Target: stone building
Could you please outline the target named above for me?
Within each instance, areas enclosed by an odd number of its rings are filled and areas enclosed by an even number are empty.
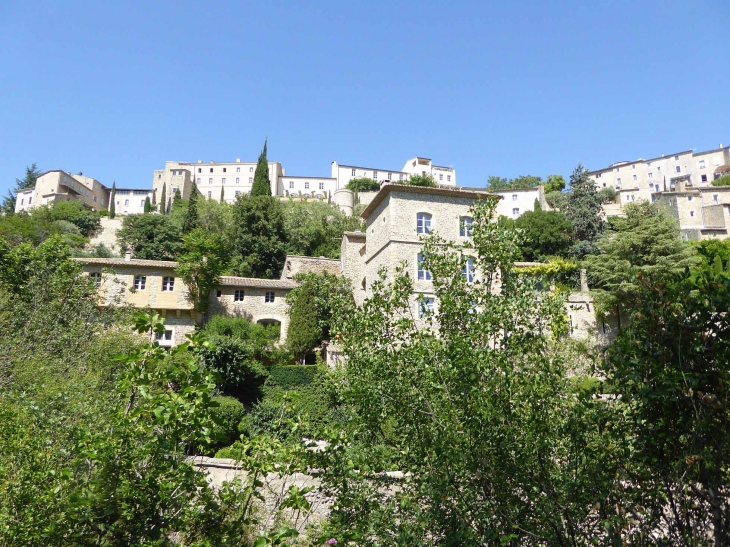
[[[109,200],[109,191],[105,186],[95,179],[81,175],[72,175],[60,170],[50,170],[39,175],[33,188],[19,192],[16,199],[15,212],[26,211],[33,207],[45,205],[51,205],[58,201],[67,201],[76,200],[81,201],[93,210],[104,210],[108,208]]]
[[[355,178],[371,178],[382,185],[386,182],[405,182],[413,175],[429,175],[433,177],[437,184],[449,186],[456,186],[456,173],[453,167],[435,166],[430,158],[417,157],[407,160],[403,168],[399,171],[391,169],[384,169],[341,164],[334,160],[331,165],[331,176],[336,182],[336,189],[345,188],[349,181]]]

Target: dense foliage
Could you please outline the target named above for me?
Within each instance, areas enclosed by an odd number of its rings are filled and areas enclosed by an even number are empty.
[[[207,309],[208,298],[212,289],[218,286],[218,278],[224,272],[229,256],[228,246],[220,235],[210,233],[198,228],[190,232],[183,237],[183,253],[179,257],[176,272],[185,282],[197,310],[204,314]]]
[[[233,216],[234,222],[231,236],[232,256],[232,269],[237,275],[249,277],[275,278],[279,276],[284,263],[288,239],[286,230],[282,203],[276,198],[265,195],[252,196],[240,195],[234,206]]]
[[[346,188],[353,191],[378,191],[380,188],[380,183],[376,180],[366,177],[354,177],[347,183]]]
[[[180,230],[168,215],[130,215],[124,217],[121,228],[117,234],[119,248],[123,251],[131,249],[135,258],[150,260],[175,260],[183,248]]]
[[[523,239],[520,244],[520,249],[523,259],[529,261],[540,261],[549,256],[565,256],[573,235],[572,224],[562,213],[555,211],[548,211],[536,210],[526,212],[515,220],[514,226],[523,231]]]

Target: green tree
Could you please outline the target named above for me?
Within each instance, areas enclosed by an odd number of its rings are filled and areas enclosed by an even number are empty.
[[[367,177],[357,177],[352,179],[347,183],[346,188],[355,192],[378,191],[380,188],[380,183],[377,181]]]
[[[132,249],[135,258],[150,260],[174,260],[182,250],[181,235],[179,230],[169,217],[162,215],[130,215],[123,218],[122,226],[117,234],[117,238],[120,250]]]
[[[286,230],[282,204],[278,199],[270,196],[252,196],[241,195],[234,206],[233,215],[233,224],[231,232],[232,266],[237,275],[254,277],[275,278],[280,275],[284,262],[288,240]]]
[[[603,203],[611,203],[615,201],[617,194],[616,188],[608,186],[610,187],[601,188],[598,192],[600,198]]]
[[[73,200],[75,201],[58,201],[51,205],[32,209],[31,216],[35,219],[53,221],[67,221],[75,225],[86,238],[92,232],[99,229],[101,216],[100,213],[93,211],[81,201]]]
[[[336,449],[325,452],[321,459],[322,479],[336,499],[328,525],[343,538],[360,545],[585,545],[606,542],[605,513],[595,509],[597,503],[612,512],[615,499],[611,492],[616,470],[595,463],[607,452],[597,428],[589,427],[586,418],[602,408],[592,397],[575,396],[566,377],[567,364],[552,344],[565,320],[562,300],[549,293],[540,293],[531,278],[511,274],[517,251],[517,235],[494,222],[494,201],[474,207],[473,244],[467,247],[431,237],[425,244],[426,266],[433,275],[434,310],[417,319],[419,303],[406,267],[400,268],[391,283],[374,280],[372,298],[342,318],[338,331],[347,360],[342,382],[344,401],[354,406],[353,423],[346,435],[330,437]],[[463,274],[466,254],[473,257],[480,283],[469,283]],[[407,479],[395,482],[382,471],[396,469],[407,473]]]
[[[178,258],[178,266],[175,271],[185,282],[188,287],[192,301],[199,312],[206,313],[208,301],[211,290],[218,286],[218,278],[224,271],[228,263],[229,253],[224,237],[198,228],[192,231],[184,236],[182,253]]]
[[[556,192],[562,192],[566,186],[566,182],[565,178],[561,175],[548,175],[544,182],[544,189],[545,193]]]
[[[419,175],[415,173],[414,175],[410,175],[405,184],[413,186],[430,187],[436,187],[437,183],[432,175],[424,174]]]
[[[528,261],[539,261],[548,256],[565,256],[572,240],[572,224],[562,213],[554,211],[544,211],[535,209],[535,211],[528,211],[515,220],[515,226],[523,231],[524,239],[520,246],[523,258]]]
[[[115,203],[116,205],[116,189],[115,182],[114,180],[110,194],[109,203],[110,203],[109,208],[109,215],[111,219],[115,218],[116,214]]]
[[[602,204],[601,197],[598,193],[593,182],[589,177],[587,169],[579,164],[570,177],[571,189],[568,200],[563,212],[572,223],[576,241],[579,245],[575,248],[580,250],[573,255],[584,253],[589,248],[588,244],[592,244],[603,231]]]
[[[597,311],[604,313],[613,313],[619,318],[638,304],[637,275],[674,275],[683,272],[685,268],[692,266],[698,261],[694,247],[684,242],[680,235],[678,223],[662,207],[644,201],[627,204],[624,208],[625,217],[612,217],[609,229],[597,242],[600,253],[586,258],[589,282],[595,292]]]
[[[713,180],[711,184],[714,186],[730,186],[730,174],[727,174]]]
[[[502,190],[531,188],[539,185],[543,182],[540,177],[528,175],[524,175],[511,179],[493,176],[488,176],[487,186],[487,190],[496,191]],[[557,177],[554,174],[553,177]]]
[[[628,515],[638,516],[625,544],[643,544],[649,536],[653,545],[727,545],[730,532],[730,436],[728,405],[730,398],[730,347],[727,334],[730,330],[727,313],[730,306],[730,274],[722,266],[716,271],[702,269],[690,275],[674,275],[665,271],[637,274],[635,307],[630,325],[609,348],[602,372],[614,397],[615,414],[611,421],[616,424],[616,442],[626,447],[624,504]]]
[[[193,181],[187,208],[187,211],[183,221],[182,232],[187,234],[199,226],[198,208],[199,192],[195,181]]]
[[[545,194],[545,200],[548,205],[553,209],[555,209],[561,212],[565,210],[569,199],[569,193],[553,191]]]
[[[179,206],[182,199],[181,193],[179,188],[175,188],[174,193],[173,191],[172,209],[174,209]]]
[[[143,212],[145,213],[143,214],[148,214],[154,210],[151,203],[149,196],[148,195],[145,199]]]
[[[37,167],[36,162],[27,167],[24,178],[15,180],[15,186],[13,190],[10,190],[0,206],[0,212],[6,214],[13,214],[15,210],[16,198],[18,192],[24,190],[34,188],[36,184],[37,179],[41,172]]]
[[[269,170],[267,158],[267,140],[265,140],[263,149],[258,159],[254,175],[254,179],[251,191],[251,196],[271,196],[271,188],[269,176]]]
[[[221,190],[219,202],[222,204],[225,203],[224,194],[224,188],[222,185]]]
[[[332,327],[337,313],[344,313],[354,305],[351,286],[348,280],[341,276],[324,272],[319,274],[313,273],[298,274],[295,278],[299,285],[287,294],[287,303],[289,308],[290,320],[287,336],[287,343],[294,354],[301,360],[324,341],[330,341]]]
[[[333,258],[339,258],[342,237],[344,232],[364,229],[362,219],[353,215],[348,217],[337,207],[321,201],[314,201],[308,202],[302,201],[284,200],[282,204],[285,226],[288,237],[287,254]]]
[[[159,208],[159,212],[162,216],[167,214],[167,204],[166,187],[166,183],[163,183]]]

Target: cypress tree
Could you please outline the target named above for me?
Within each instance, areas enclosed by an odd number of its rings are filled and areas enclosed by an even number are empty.
[[[152,207],[151,204],[149,196],[147,196],[144,203],[144,207],[143,211],[145,215],[146,214],[150,212]]]
[[[110,204],[109,208],[110,218],[115,218],[115,199],[116,189],[115,182],[113,182],[113,185],[110,194]]]
[[[173,209],[175,209],[179,204],[182,198],[180,192],[179,188],[176,188],[173,195],[172,208]]]
[[[322,340],[322,332],[317,320],[316,297],[312,283],[302,285],[290,307],[290,322],[287,334],[287,343],[290,349],[303,364],[305,358]]]
[[[257,165],[254,176],[254,179],[251,191],[251,196],[256,196],[263,195],[270,196],[271,192],[267,156],[267,141],[265,140],[264,148],[258,159]]]
[[[198,227],[199,221],[197,207],[197,202],[199,195],[198,189],[195,181],[193,181],[187,211],[183,223],[182,230],[185,235]]]
[[[166,192],[166,183],[163,183],[163,188],[162,190],[159,211],[162,215],[166,214],[166,203],[167,199]]]
[[[221,190],[220,199],[220,203],[224,203],[224,187],[222,186]]]

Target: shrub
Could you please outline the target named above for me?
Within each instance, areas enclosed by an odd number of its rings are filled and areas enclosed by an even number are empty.
[[[380,188],[380,184],[375,180],[365,177],[358,177],[350,180],[346,186],[347,189],[354,191],[378,191]]]
[[[413,175],[408,178],[407,184],[412,186],[431,187],[436,187],[437,183],[432,175],[423,174],[421,175]]]
[[[719,178],[712,181],[712,185],[715,186],[730,186],[730,174],[726,174],[726,175],[719,177]]]
[[[601,189],[598,193],[604,203],[614,202],[617,196],[617,192],[615,188],[609,186]]]
[[[216,446],[225,446],[230,444],[238,437],[238,425],[245,415],[245,408],[243,404],[233,397],[223,396],[217,396],[212,398],[219,406],[212,407],[210,410],[213,419],[216,423],[212,437],[214,438]]]
[[[559,210],[563,210],[568,200],[568,193],[557,191],[553,191],[545,194],[545,199],[547,203],[551,208]]]

